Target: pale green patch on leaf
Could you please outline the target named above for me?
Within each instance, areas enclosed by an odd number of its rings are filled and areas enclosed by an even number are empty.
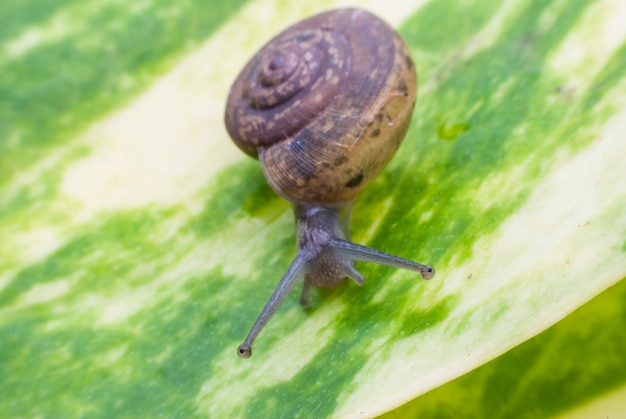
[[[558,356],[536,363],[500,417],[523,405],[533,412],[528,388],[548,382],[563,354],[603,326],[591,324],[573,341],[579,314],[560,319],[626,275],[626,148],[622,142],[626,126],[626,7],[619,1],[536,2],[528,0],[379,2],[374,0],[279,3],[263,0],[244,3],[194,2],[176,5],[157,0],[132,5],[39,1],[37,7],[22,9],[7,1],[0,8],[8,20],[0,53],[0,138],[5,146],[0,157],[0,360],[0,410],[3,416],[58,416],[361,417],[383,413],[432,389],[404,411],[436,416],[459,411],[478,395],[488,399],[500,380],[514,380],[528,360],[515,354],[536,340],[541,350],[550,346]],[[258,339],[252,359],[238,359],[236,349],[293,257],[294,238],[291,208],[266,185],[257,162],[245,157],[230,143],[222,123],[226,95],[233,78],[253,52],[283,27],[315,12],[341,5],[366,6],[400,29],[415,57],[421,85],[414,120],[399,154],[355,203],[352,231],[355,241],[436,266],[438,275],[424,283],[415,274],[367,264],[358,267],[369,280],[362,289],[350,284],[315,294],[310,308],[302,309],[293,294]],[[595,317],[623,317],[623,298],[591,301]],[[623,334],[615,333],[622,345],[596,364],[602,371],[622,368]],[[553,406],[537,408],[551,415],[564,414],[580,399],[580,391]],[[590,393],[597,398],[626,384],[621,379]],[[448,392],[459,400],[446,408]],[[549,333],[565,335],[542,344]],[[597,347],[584,349],[602,359]],[[556,327],[522,344],[555,323]]]

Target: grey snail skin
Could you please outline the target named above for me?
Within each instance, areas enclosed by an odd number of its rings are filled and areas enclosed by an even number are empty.
[[[250,358],[255,339],[302,277],[304,281],[300,304],[307,306],[312,287],[337,287],[348,277],[363,286],[365,279],[355,268],[354,261],[365,261],[419,272],[424,279],[431,279],[436,273],[431,266],[420,264],[351,242],[349,232],[351,205],[363,188],[379,174],[395,154],[408,129],[416,99],[417,83],[416,70],[407,47],[395,30],[379,18],[363,10],[347,8],[318,14],[293,25],[276,36],[252,57],[232,85],[226,107],[225,122],[229,135],[240,149],[260,162],[265,178],[275,192],[292,203],[295,216],[297,236],[297,254],[245,339],[238,349],[238,356]]]

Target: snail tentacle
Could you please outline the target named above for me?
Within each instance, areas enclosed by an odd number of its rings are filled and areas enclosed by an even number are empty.
[[[247,358],[251,356],[251,348],[254,341],[273,315],[282,304],[293,289],[301,277],[307,272],[308,262],[315,257],[314,253],[310,251],[299,252],[294,259],[267,303],[242,344],[238,348],[237,354],[243,358]]]
[[[343,258],[350,260],[376,263],[382,265],[419,272],[426,281],[433,278],[436,272],[431,266],[418,263],[405,259],[365,246],[339,239],[334,239],[329,241],[328,246],[334,250],[337,254]]]
[[[365,281],[365,277],[351,265],[348,268],[347,276],[353,280],[358,286],[360,286],[364,285]],[[332,247],[332,242],[328,245]]]

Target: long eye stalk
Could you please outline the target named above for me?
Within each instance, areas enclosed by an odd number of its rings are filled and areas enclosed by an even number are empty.
[[[346,259],[350,260],[376,263],[382,265],[419,272],[424,279],[428,280],[433,278],[435,274],[434,270],[431,266],[418,263],[389,254],[361,245],[351,242],[339,239],[334,239],[329,242],[329,246],[333,248],[336,254],[341,256]]]
[[[306,273],[307,263],[314,255],[307,253],[299,253],[290,265],[287,271],[265,306],[243,343],[238,347],[238,355],[243,358],[249,358],[252,353],[251,347],[254,341],[260,332],[265,326],[273,315],[293,289],[302,275]]]

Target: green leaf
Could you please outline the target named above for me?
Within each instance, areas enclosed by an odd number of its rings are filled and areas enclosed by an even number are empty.
[[[622,356],[626,341],[626,281],[622,281],[607,290],[546,331],[475,370],[438,388],[387,414],[382,418],[429,417],[487,417],[502,418],[547,417],[562,416],[572,418],[585,418],[597,416],[620,417],[623,413],[624,392],[626,388],[626,359]]]
[[[310,308],[300,308],[297,294],[290,297],[258,339],[252,359],[242,361],[234,353],[295,253],[291,208],[267,186],[257,162],[243,156],[230,142],[223,126],[224,103],[231,81],[254,51],[282,27],[340,2],[279,3],[263,0],[242,3],[154,1],[134,4],[38,0],[27,7],[14,0],[0,4],[0,13],[9,22],[0,34],[0,255],[0,413],[6,417],[59,416],[357,417],[380,414],[446,383],[450,383],[416,400],[404,411],[436,416],[462,410],[480,418],[482,407],[459,402],[479,395],[487,397],[522,373],[530,355],[550,349],[559,355],[536,364],[500,411],[503,417],[524,407],[526,414],[561,414],[574,407],[580,389],[550,406],[527,390],[536,384],[552,390],[572,380],[554,364],[586,338],[589,328],[623,331],[623,292],[590,302],[592,317],[606,308],[607,326],[588,324],[577,338],[568,314],[626,276],[626,149],[621,138],[626,126],[626,28],[626,8],[618,1],[473,1],[353,2],[375,12],[400,29],[416,59],[420,84],[415,118],[399,154],[355,203],[352,230],[354,241],[435,266],[438,276],[424,283],[415,274],[367,264],[358,267],[368,280],[362,289],[351,284],[315,294]],[[607,350],[606,362],[583,364],[606,371],[620,367],[622,345],[585,347],[596,358]],[[625,384],[618,378],[607,385],[604,375],[586,375],[587,403]],[[445,407],[447,394],[456,394],[459,404]],[[556,328],[506,353],[556,323]]]

